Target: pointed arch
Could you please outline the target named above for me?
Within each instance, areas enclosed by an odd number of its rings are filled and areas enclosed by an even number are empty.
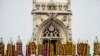
[[[55,27],[53,28],[56,28],[58,31],[61,38],[62,34],[66,36],[66,28],[67,28],[64,24],[64,23],[57,19],[55,19],[57,18],[53,19],[50,18],[46,20],[39,26],[38,30],[41,37],[43,34],[43,30],[44,32],[46,28],[47,30],[48,26],[49,28],[51,24]]]

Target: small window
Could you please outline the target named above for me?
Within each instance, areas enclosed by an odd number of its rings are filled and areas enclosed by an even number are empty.
[[[43,33],[43,37],[56,37],[60,37],[58,29],[56,28],[52,25],[50,26],[46,29],[45,29]],[[51,36],[51,35],[52,35],[53,36]]]
[[[37,10],[39,10],[40,5],[38,3],[36,6]]]

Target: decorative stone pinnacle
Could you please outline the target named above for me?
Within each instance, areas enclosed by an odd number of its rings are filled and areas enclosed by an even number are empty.
[[[3,41],[2,40],[2,36],[0,39],[1,44]]]
[[[21,40],[19,35],[18,38],[17,42],[21,43]]]
[[[70,6],[71,1],[70,3],[70,0],[69,0],[67,2]]]
[[[50,0],[51,5],[53,2],[53,0]]]
[[[11,37],[8,43],[11,44],[13,44],[12,37]]]
[[[36,3],[36,0],[33,0],[33,3]]]
[[[98,37],[96,35],[95,40],[95,42],[98,42]]]

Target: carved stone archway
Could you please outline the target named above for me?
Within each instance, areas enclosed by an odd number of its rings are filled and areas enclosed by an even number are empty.
[[[42,38],[46,37],[46,38],[55,37],[55,38],[62,38],[63,40],[62,42],[66,42],[66,39],[67,39],[67,30],[66,29],[68,28],[63,24],[63,22],[61,22],[61,21],[55,18],[53,19],[53,18],[50,18],[44,21],[44,22],[39,26],[38,31],[39,33],[38,35],[39,35],[38,40],[40,40]],[[50,32],[53,32],[53,33],[56,32],[56,34],[52,34]],[[45,31],[47,31],[46,33]],[[50,29],[52,29],[50,30]],[[48,34],[46,35],[46,34]],[[54,28],[54,29],[53,29]],[[54,31],[53,30],[54,30]],[[56,35],[57,34],[57,35]],[[48,35],[48,36],[47,36]],[[40,42],[41,42],[41,41]]]

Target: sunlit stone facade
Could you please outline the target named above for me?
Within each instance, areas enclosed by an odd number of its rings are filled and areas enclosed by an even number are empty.
[[[20,38],[20,36],[18,36],[18,39],[16,43],[16,56],[23,56],[23,51],[22,46],[22,42]]]
[[[71,17],[72,13],[70,8],[71,4],[70,0],[66,0],[66,2],[53,2],[53,0],[50,0],[50,2],[38,2],[35,0],[33,0],[33,8],[32,12],[33,18],[33,34],[35,34],[31,37],[34,39],[36,39],[35,42],[37,46],[36,47],[38,48],[34,49],[34,48],[32,49],[36,50],[36,53],[34,54],[41,56],[66,56],[64,55],[69,56],[75,56],[76,52],[75,50],[76,50],[75,46],[76,47],[72,40],[71,25]]]
[[[94,49],[93,47],[94,53],[93,52],[94,56],[100,56],[100,43],[97,37],[96,38],[94,42]]]
[[[87,40],[85,41],[81,41],[77,43],[77,55],[80,56],[91,56],[90,53],[90,47]]]
[[[4,48],[5,50],[4,45],[2,38],[0,38],[0,56],[4,56]]]
[[[13,39],[10,39],[7,45],[6,56],[15,56],[15,46],[12,40]]]
[[[30,42],[29,40],[29,42],[26,46],[26,56],[36,56],[36,51],[37,47],[35,43],[33,37]]]

